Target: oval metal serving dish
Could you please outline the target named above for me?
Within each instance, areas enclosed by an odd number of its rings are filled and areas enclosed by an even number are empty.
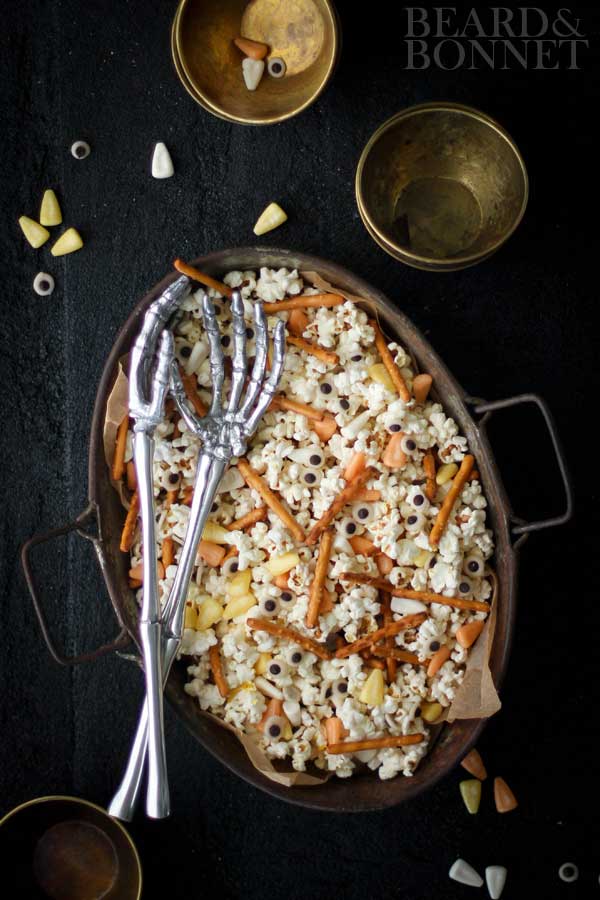
[[[220,279],[227,271],[285,267],[317,272],[334,285],[365,300],[371,310],[375,307],[388,334],[396,336],[415,358],[421,370],[433,374],[436,396],[467,438],[482,477],[496,544],[495,567],[498,579],[497,622],[490,668],[497,687],[501,683],[508,661],[516,610],[517,572],[517,547],[530,531],[563,523],[571,517],[571,496],[569,482],[549,411],[538,397],[530,395],[490,404],[476,403],[477,424],[469,408],[473,404],[419,331],[384,295],[339,265],[307,255],[260,247],[223,251],[195,260],[195,266]],[[118,549],[124,514],[118,495],[110,483],[103,448],[103,427],[107,400],[117,374],[118,360],[129,351],[147,307],[176,276],[175,272],[161,281],[136,307],[118,335],[107,363],[98,389],[92,424],[89,457],[89,506],[73,523],[32,539],[23,547],[23,563],[40,624],[53,657],[63,664],[86,661],[124,645],[130,637],[137,642],[137,605],[128,584],[128,557]],[[239,776],[260,789],[289,802],[329,811],[356,812],[392,807],[431,787],[460,761],[476,740],[486,720],[467,720],[444,726],[434,746],[413,777],[381,782],[375,774],[365,774],[346,780],[332,779],[320,786],[287,788],[268,780],[253,767],[237,738],[197,710],[197,703],[184,692],[185,664],[174,667],[166,691],[169,701],[203,747]],[[73,530],[90,539],[85,526],[96,517],[98,537],[92,538],[115,612],[123,630],[114,643],[71,660],[62,655],[51,639],[32,577],[30,551],[39,543]],[[514,518],[485,431],[485,421],[494,410],[524,402],[535,402],[546,417],[565,484],[568,508],[563,516],[542,522],[526,524]]]

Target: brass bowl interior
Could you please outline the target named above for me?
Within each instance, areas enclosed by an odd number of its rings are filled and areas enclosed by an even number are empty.
[[[34,898],[50,896],[75,900],[90,900],[94,897],[101,897],[105,900],[140,900],[142,889],[142,874],[139,856],[130,836],[120,822],[111,818],[105,810],[87,801],[67,796],[49,796],[29,801],[8,813],[0,822],[0,863],[9,881],[6,896]]]
[[[335,14],[328,0],[228,0],[183,0],[174,23],[176,67],[187,89],[191,87],[196,100],[213,113],[229,120],[246,124],[266,124],[278,122],[297,114],[313,102],[325,87],[333,71],[338,51],[338,32]],[[242,73],[243,55],[232,42],[239,35],[269,44],[269,57],[281,57],[287,66],[285,76],[278,79],[269,76],[266,71],[257,89],[252,92],[247,90]]]
[[[368,230],[388,252],[407,262],[426,262],[432,269],[450,262],[454,267],[475,262],[489,255],[506,240],[521,220],[527,200],[528,188],[526,171],[518,150],[508,135],[492,120],[474,110],[459,107],[431,105],[406,111],[388,122],[374,135],[364,152],[357,176],[357,192],[360,211]]]

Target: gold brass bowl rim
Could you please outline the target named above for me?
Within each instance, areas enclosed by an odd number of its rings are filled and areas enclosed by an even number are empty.
[[[322,0],[329,17],[327,27],[331,29],[332,49],[326,70],[316,90],[305,100],[297,106],[283,113],[269,116],[258,117],[233,115],[210,99],[195,81],[189,71],[181,45],[181,24],[184,12],[189,0],[180,0],[171,26],[171,53],[176,72],[185,89],[195,101],[210,113],[221,119],[235,124],[250,125],[268,125],[280,123],[298,115],[308,108],[319,98],[330,82],[339,58],[341,45],[340,25],[337,12],[332,0]]]
[[[386,252],[399,261],[416,268],[430,271],[447,272],[460,270],[486,260],[508,241],[522,221],[529,201],[529,179],[525,162],[516,142],[503,126],[489,115],[471,106],[452,102],[438,101],[415,105],[400,111],[385,121],[372,135],[361,153],[355,176],[355,192],[358,210],[367,232]],[[445,259],[421,255],[405,247],[395,244],[373,220],[368,211],[366,200],[363,191],[363,176],[366,164],[372,150],[383,135],[401,121],[423,113],[448,111],[462,113],[491,128],[506,142],[518,164],[523,180],[523,194],[520,208],[509,229],[486,248],[471,254],[467,253]]]
[[[110,816],[107,810],[92,802],[84,799],[67,795],[49,795],[25,801],[7,812],[0,820],[0,829],[10,820],[24,810],[34,806],[54,802],[64,802],[71,803],[75,806],[83,806],[101,814],[102,817],[110,821],[122,835],[132,854],[134,860],[138,883],[137,892],[135,900],[139,900],[142,896],[143,876],[141,861],[137,848],[129,833],[119,820]]]
[[[183,3],[179,3],[171,28],[171,53],[176,72],[183,86],[188,94],[199,104],[203,105],[195,93],[193,86],[188,80],[182,65],[177,48],[177,32],[180,15]],[[220,115],[219,118],[225,118]]]

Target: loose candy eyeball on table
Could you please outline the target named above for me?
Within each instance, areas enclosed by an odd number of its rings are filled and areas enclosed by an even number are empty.
[[[579,870],[577,866],[571,863],[564,863],[559,869],[558,873],[561,880],[566,883],[573,883],[577,881],[579,877]]]
[[[71,147],[71,153],[74,158],[81,160],[85,158],[90,155],[91,151],[90,145],[84,141],[78,140],[73,143]]]
[[[55,283],[54,279],[50,274],[43,272],[39,272],[36,276],[33,283],[33,288],[36,294],[40,296],[49,296],[53,291],[55,287]]]

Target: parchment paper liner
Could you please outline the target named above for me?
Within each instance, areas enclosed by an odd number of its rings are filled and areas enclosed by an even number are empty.
[[[492,678],[489,663],[496,623],[497,581],[494,571],[489,571],[485,574],[492,579],[493,587],[491,610],[481,635],[469,653],[462,682],[451,705],[436,725],[445,721],[451,723],[459,719],[478,719],[493,716],[502,706]],[[332,773],[324,773],[321,777],[299,772],[279,771],[258,745],[257,738],[248,734],[241,734],[232,726],[212,714],[199,710],[199,714],[208,717],[233,734],[241,743],[253,766],[271,781],[290,787],[297,785],[310,786],[321,784],[330,778]],[[103,432],[103,443],[106,461],[110,474],[118,426],[128,411],[128,380],[125,370],[127,366],[127,355],[119,361],[117,378],[108,399]],[[352,301],[370,308],[374,316],[378,311],[367,301],[333,286],[314,272],[301,272],[302,277],[320,291],[339,294]],[[125,508],[129,508],[129,500],[122,484],[114,482],[111,476],[111,483],[118,493]]]

